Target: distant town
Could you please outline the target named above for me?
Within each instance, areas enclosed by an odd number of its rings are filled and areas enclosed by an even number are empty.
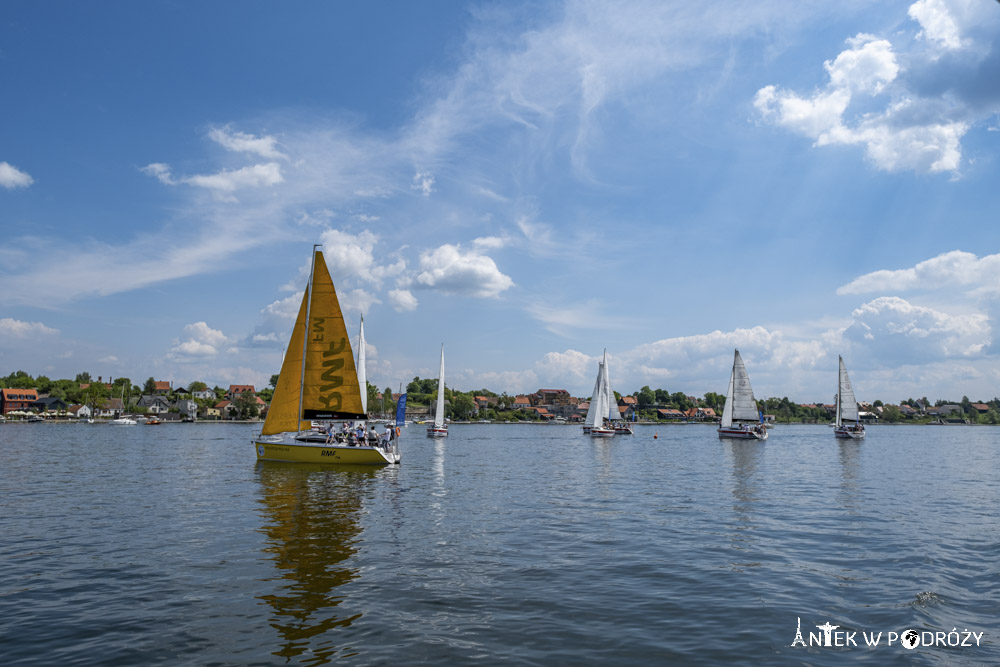
[[[135,384],[128,378],[94,378],[82,372],[73,379],[52,380],[44,376],[33,377],[21,370],[0,378],[0,416],[5,420],[109,420],[121,415],[150,416],[162,421],[224,421],[265,419],[278,375],[272,376],[269,386],[259,389],[249,384],[210,387],[202,381],[179,387],[151,377],[141,384]],[[573,397],[566,389],[540,389],[530,394],[509,395],[484,389],[464,392],[445,387],[446,416],[453,421],[494,421],[578,423],[585,420],[590,398]],[[858,403],[862,420],[872,423],[941,423],[1000,424],[1000,399],[972,401],[965,396],[957,401],[909,398],[894,404],[880,401]],[[709,391],[702,398],[645,386],[629,395],[614,393],[622,420],[650,422],[717,422],[726,396]],[[833,418],[834,404],[795,403],[784,397],[757,400],[764,420],[777,423],[827,423]],[[414,378],[407,386],[407,419],[420,420],[427,417],[437,390],[437,380]],[[373,417],[393,418],[400,394],[368,384],[368,414]]]

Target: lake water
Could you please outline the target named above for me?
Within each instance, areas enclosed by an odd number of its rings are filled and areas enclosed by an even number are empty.
[[[688,663],[842,664],[847,659],[879,664],[1000,663],[1000,519],[1000,427],[872,427],[864,442],[836,441],[827,426],[778,426],[765,443],[720,441],[711,426],[639,426],[635,435],[594,441],[575,427],[523,425],[454,425],[447,440],[428,441],[419,425],[403,432],[403,465],[371,470],[255,462],[249,425],[90,426],[73,424],[0,425],[0,660],[4,665],[295,664],[508,664],[541,665]],[[910,629],[925,633],[926,643],[909,650],[888,636]],[[831,634],[831,646],[818,646],[822,624],[835,624],[844,635]],[[937,645],[937,634],[954,630],[965,646]],[[863,633],[883,633],[877,647],[866,647]],[[799,621],[804,640],[815,645],[792,647]]]

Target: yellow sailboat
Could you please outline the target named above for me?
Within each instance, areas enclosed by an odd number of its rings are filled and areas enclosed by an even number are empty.
[[[362,395],[357,369],[336,292],[321,251],[316,246],[309,280],[284,359],[270,407],[261,432],[253,441],[258,460],[293,462],[387,465],[399,463],[398,429],[387,427],[386,433],[376,433],[368,428]],[[326,424],[325,428],[313,429],[312,421]]]

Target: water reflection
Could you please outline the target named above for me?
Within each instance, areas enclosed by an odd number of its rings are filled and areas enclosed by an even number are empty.
[[[852,440],[838,439],[841,469],[840,506],[852,515],[859,514],[859,490],[860,456],[861,440]]]
[[[257,472],[262,487],[261,504],[266,522],[261,529],[268,539],[264,551],[280,573],[269,588],[269,594],[258,596],[274,611],[268,623],[278,632],[282,644],[272,653],[289,661],[294,658],[308,664],[323,664],[333,660],[344,647],[338,648],[331,630],[349,625],[362,615],[339,608],[346,596],[338,593],[338,588],[360,576],[359,569],[351,562],[361,538],[360,513],[366,489],[378,472],[368,467],[350,468],[345,466],[334,468],[321,465],[258,462]]]
[[[732,548],[744,552],[752,550],[755,540],[753,532],[755,525],[756,504],[758,500],[759,492],[757,476],[757,469],[760,463],[764,445],[756,441],[742,441],[727,439],[724,445],[732,463],[733,503],[734,529],[731,535]],[[754,566],[758,563],[735,562],[731,564],[738,569],[749,566]]]

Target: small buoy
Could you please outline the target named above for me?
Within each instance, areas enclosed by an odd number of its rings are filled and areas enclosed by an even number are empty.
[[[658,433],[654,433],[654,439],[657,439],[658,437]]]

